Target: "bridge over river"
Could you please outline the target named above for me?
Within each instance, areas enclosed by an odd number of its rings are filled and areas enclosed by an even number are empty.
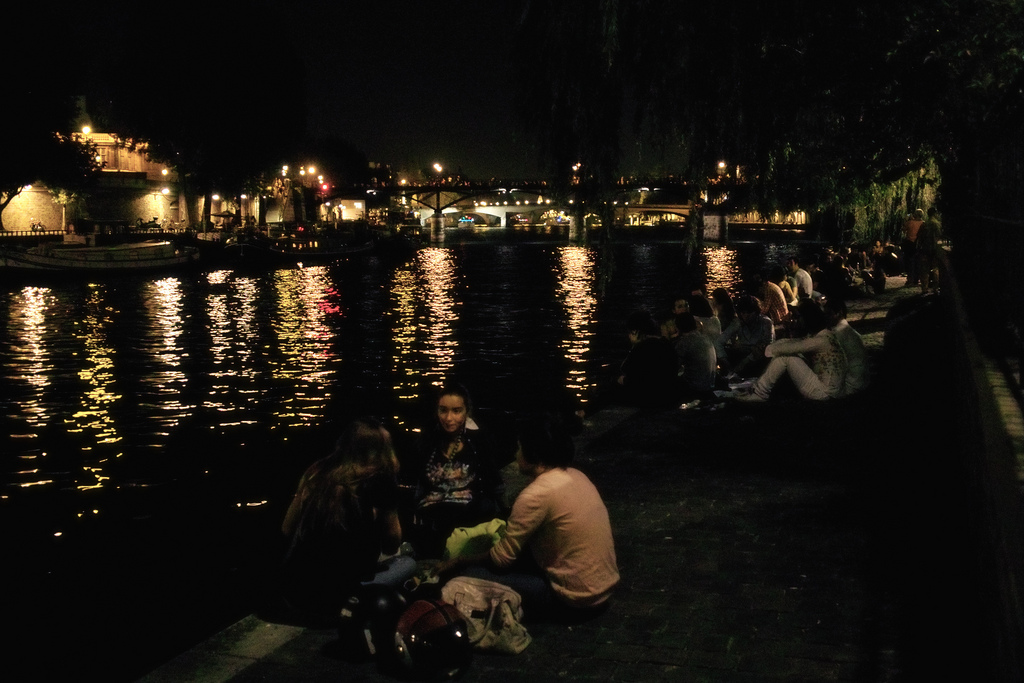
[[[441,227],[462,221],[504,227],[520,223],[572,223],[580,205],[592,202],[593,208],[584,209],[585,213],[598,211],[595,200],[587,198],[582,188],[572,186],[567,190],[556,190],[542,182],[509,183],[493,181],[486,183],[438,183],[415,185],[401,185],[380,189],[375,192],[389,195],[394,203],[416,214],[422,226]],[[617,186],[603,201],[614,203],[617,218],[624,224],[646,225],[667,221],[683,223],[693,210],[696,190],[691,186],[670,180],[662,183],[624,183]]]

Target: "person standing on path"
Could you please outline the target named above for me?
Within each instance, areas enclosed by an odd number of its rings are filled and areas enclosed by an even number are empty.
[[[906,286],[918,285],[919,277],[916,266],[916,243],[919,231],[924,223],[924,213],[919,207],[906,220],[904,226],[904,237],[902,245],[904,263],[907,270],[907,277]]]
[[[941,225],[936,207],[929,207],[927,219],[918,232],[916,244],[916,250],[918,267],[917,269],[922,293],[927,293],[930,289],[934,289],[933,282],[935,275],[933,271],[937,265],[937,257],[941,235]]]

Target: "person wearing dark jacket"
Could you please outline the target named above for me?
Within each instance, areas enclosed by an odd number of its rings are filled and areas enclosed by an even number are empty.
[[[435,405],[434,424],[423,445],[416,471],[418,477],[415,516],[418,551],[429,557],[439,557],[445,541],[455,528],[474,526],[501,516],[501,477],[495,461],[494,449],[470,415],[471,405],[469,393],[462,385],[450,381],[439,390]]]
[[[627,332],[632,347],[620,367],[617,383],[622,387],[625,403],[645,409],[667,408],[675,402],[678,365],[674,348],[669,341],[661,336],[659,328],[650,315],[642,310],[628,316],[626,323]]]

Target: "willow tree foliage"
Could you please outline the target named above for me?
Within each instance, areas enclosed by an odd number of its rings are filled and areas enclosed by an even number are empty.
[[[1020,72],[1021,18],[1020,1],[914,0],[825,3],[802,0],[772,3],[712,3],[689,0],[570,0],[558,3],[524,2],[520,30],[524,100],[529,125],[541,133],[555,170],[562,173],[570,163],[581,161],[597,182],[608,182],[625,173],[675,174],[700,184],[720,160],[745,169],[752,206],[767,211],[858,205],[869,188],[908,177],[933,159],[946,168],[963,160],[963,146],[988,129],[983,123],[1009,107]]]

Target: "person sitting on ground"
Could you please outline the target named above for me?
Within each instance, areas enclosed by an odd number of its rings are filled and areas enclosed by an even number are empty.
[[[904,269],[902,261],[902,252],[893,245],[888,240],[882,241],[880,259],[881,257],[881,264],[884,269],[887,276],[895,276],[900,274]]]
[[[719,365],[723,375],[735,374],[742,377],[744,373],[757,374],[767,363],[764,354],[765,348],[774,341],[774,326],[771,320],[761,313],[760,304],[755,297],[743,295],[736,304],[737,317],[727,329],[716,339],[715,348]]]
[[[781,290],[786,301],[787,307],[795,307],[798,303],[799,299],[797,293],[786,274],[786,270],[781,264],[775,264],[769,270],[767,279],[777,285]]]
[[[689,311],[689,299],[692,294],[679,294],[674,297],[671,303],[670,310],[672,314],[677,316],[681,313]]]
[[[501,477],[494,459],[494,449],[470,415],[472,406],[468,390],[458,382],[448,381],[438,390],[433,418],[434,424],[420,450],[420,460],[416,469],[418,477],[414,532],[416,551],[427,557],[439,557],[445,541],[455,528],[473,526],[501,516]]]
[[[735,305],[732,296],[725,288],[720,287],[712,290],[711,301],[712,309],[716,317],[718,318],[723,329],[727,328],[733,321],[736,317]]]
[[[488,551],[442,561],[435,570],[442,577],[460,573],[504,584],[517,591],[523,598],[524,617],[531,620],[542,619],[577,621],[596,615],[605,609],[619,579],[613,536],[608,513],[599,493],[587,476],[571,466],[575,448],[570,436],[557,419],[545,416],[523,423],[520,428],[516,461],[521,472],[532,480],[517,497],[511,511],[504,536]]]
[[[674,344],[679,335],[679,331],[676,324],[676,315],[670,311],[665,311],[657,315],[656,321],[659,326],[661,336]]]
[[[858,273],[868,268],[869,264],[869,260],[864,246],[860,244],[855,244],[851,246],[847,261],[848,267],[856,273]]]
[[[281,527],[290,542],[282,573],[284,597],[297,612],[311,616],[336,617],[347,599],[357,594],[362,586],[372,583],[397,588],[416,572],[416,563],[413,558],[396,554],[403,538],[398,512],[399,493],[396,478],[399,466],[389,434],[378,422],[370,418],[361,418],[354,421],[338,440],[334,452],[311,465],[302,476]]]
[[[824,257],[820,254],[816,253],[808,256],[802,261],[803,267],[811,277],[812,287],[812,298],[818,300],[825,296],[824,269],[824,265],[830,257],[826,254]]]
[[[694,293],[689,300],[689,310],[694,316],[702,333],[707,335],[713,343],[722,332],[721,321],[715,316],[713,308],[708,298],[702,294],[698,293]]]
[[[776,332],[779,337],[780,329],[784,327],[789,317],[789,307],[784,293],[776,282],[785,280],[781,267],[777,266],[774,281],[771,277],[755,276],[752,282],[752,289],[761,304],[761,312],[771,320]]]
[[[849,293],[854,280],[847,266],[845,257],[840,254],[835,254],[823,270],[821,281],[824,295],[828,298],[836,298],[845,299]]]
[[[698,330],[696,321],[691,313],[685,312],[677,316],[676,325],[680,333],[675,342],[675,348],[679,369],[680,400],[685,403],[698,399],[702,400],[710,397],[715,385],[717,366],[717,356],[714,346],[708,337]]]
[[[870,384],[870,370],[867,354],[862,337],[857,331],[852,328],[847,320],[847,306],[841,299],[829,298],[826,302],[824,308],[826,315],[828,327],[832,330],[846,357],[847,369],[843,389],[840,396],[848,396],[861,392]]]
[[[803,397],[813,400],[826,400],[840,397],[844,391],[847,366],[845,354],[834,332],[828,328],[826,315],[820,305],[812,300],[805,299],[798,305],[796,317],[807,337],[779,340],[766,347],[765,355],[771,359],[766,369],[754,383],[749,394],[738,397],[742,401],[766,401],[777,383],[783,376],[789,376],[798,391]]]
[[[627,318],[626,327],[631,346],[629,353],[621,365],[617,383],[621,388],[622,397],[627,404],[647,409],[665,408],[674,403],[677,368],[675,353],[669,341],[661,336],[657,325],[646,311],[636,311]]]
[[[811,298],[814,292],[813,281],[809,272],[801,267],[798,258],[794,256],[789,258],[787,262],[787,267],[790,274],[796,281],[796,292],[798,299]]]
[[[869,294],[874,293],[879,294],[885,291],[887,282],[887,278],[881,257],[873,257],[871,261],[870,268],[860,272],[865,294]]]

